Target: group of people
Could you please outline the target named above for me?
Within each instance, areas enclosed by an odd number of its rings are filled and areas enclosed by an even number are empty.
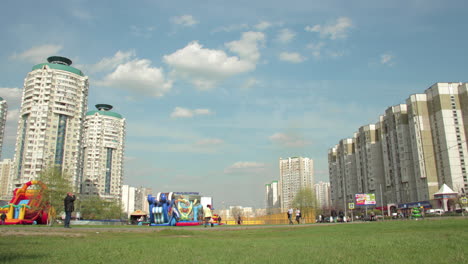
[[[291,208],[289,210],[288,208],[287,214],[289,222],[289,224],[294,224],[292,220],[293,212],[294,214],[294,210],[295,209]],[[301,213],[301,212],[299,208],[296,208],[295,215],[296,218],[295,219],[298,225],[299,223],[300,225],[300,220],[302,216]]]

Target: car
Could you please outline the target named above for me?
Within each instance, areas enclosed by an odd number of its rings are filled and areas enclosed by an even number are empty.
[[[445,213],[446,212],[442,209],[430,209],[426,211],[426,214],[433,215],[441,215]]]

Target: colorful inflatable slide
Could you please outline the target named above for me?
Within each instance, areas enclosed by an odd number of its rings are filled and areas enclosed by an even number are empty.
[[[48,209],[49,207],[43,199],[43,192],[47,187],[42,182],[33,180],[26,183],[20,188],[15,189],[13,193],[13,197],[9,204],[0,208],[0,214],[5,213],[7,216],[5,224],[9,225],[20,224],[46,224],[48,217]]]

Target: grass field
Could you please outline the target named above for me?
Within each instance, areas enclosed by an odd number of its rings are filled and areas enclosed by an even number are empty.
[[[0,263],[182,263],[408,263],[468,263],[468,218],[452,218],[454,219],[410,221],[393,221],[347,224],[317,224],[294,226],[223,226],[211,228],[196,227],[188,228],[169,227],[165,228],[147,226],[130,228],[75,227],[69,230],[59,227],[24,226],[18,227],[4,226],[0,227]]]

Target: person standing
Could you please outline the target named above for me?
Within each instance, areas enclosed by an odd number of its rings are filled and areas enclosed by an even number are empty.
[[[288,210],[287,214],[288,216],[289,224],[293,224],[292,219],[293,209],[291,208],[289,209]]]
[[[203,211],[204,217],[204,227],[206,228],[208,224],[209,223],[211,222],[211,227],[213,227],[213,222],[212,224],[211,220],[212,216],[211,205],[207,205],[206,208],[205,207]]]
[[[74,194],[70,192],[68,192],[67,195],[64,200],[65,218],[64,228],[70,228],[71,213],[74,211],[74,202],[76,198]]]
[[[0,221],[1,219],[0,223],[1,225],[5,225],[5,221],[7,216],[5,213],[6,212],[2,212],[1,216],[0,217]]]
[[[296,211],[296,220],[297,224],[300,224],[301,212],[299,208],[297,208]]]

